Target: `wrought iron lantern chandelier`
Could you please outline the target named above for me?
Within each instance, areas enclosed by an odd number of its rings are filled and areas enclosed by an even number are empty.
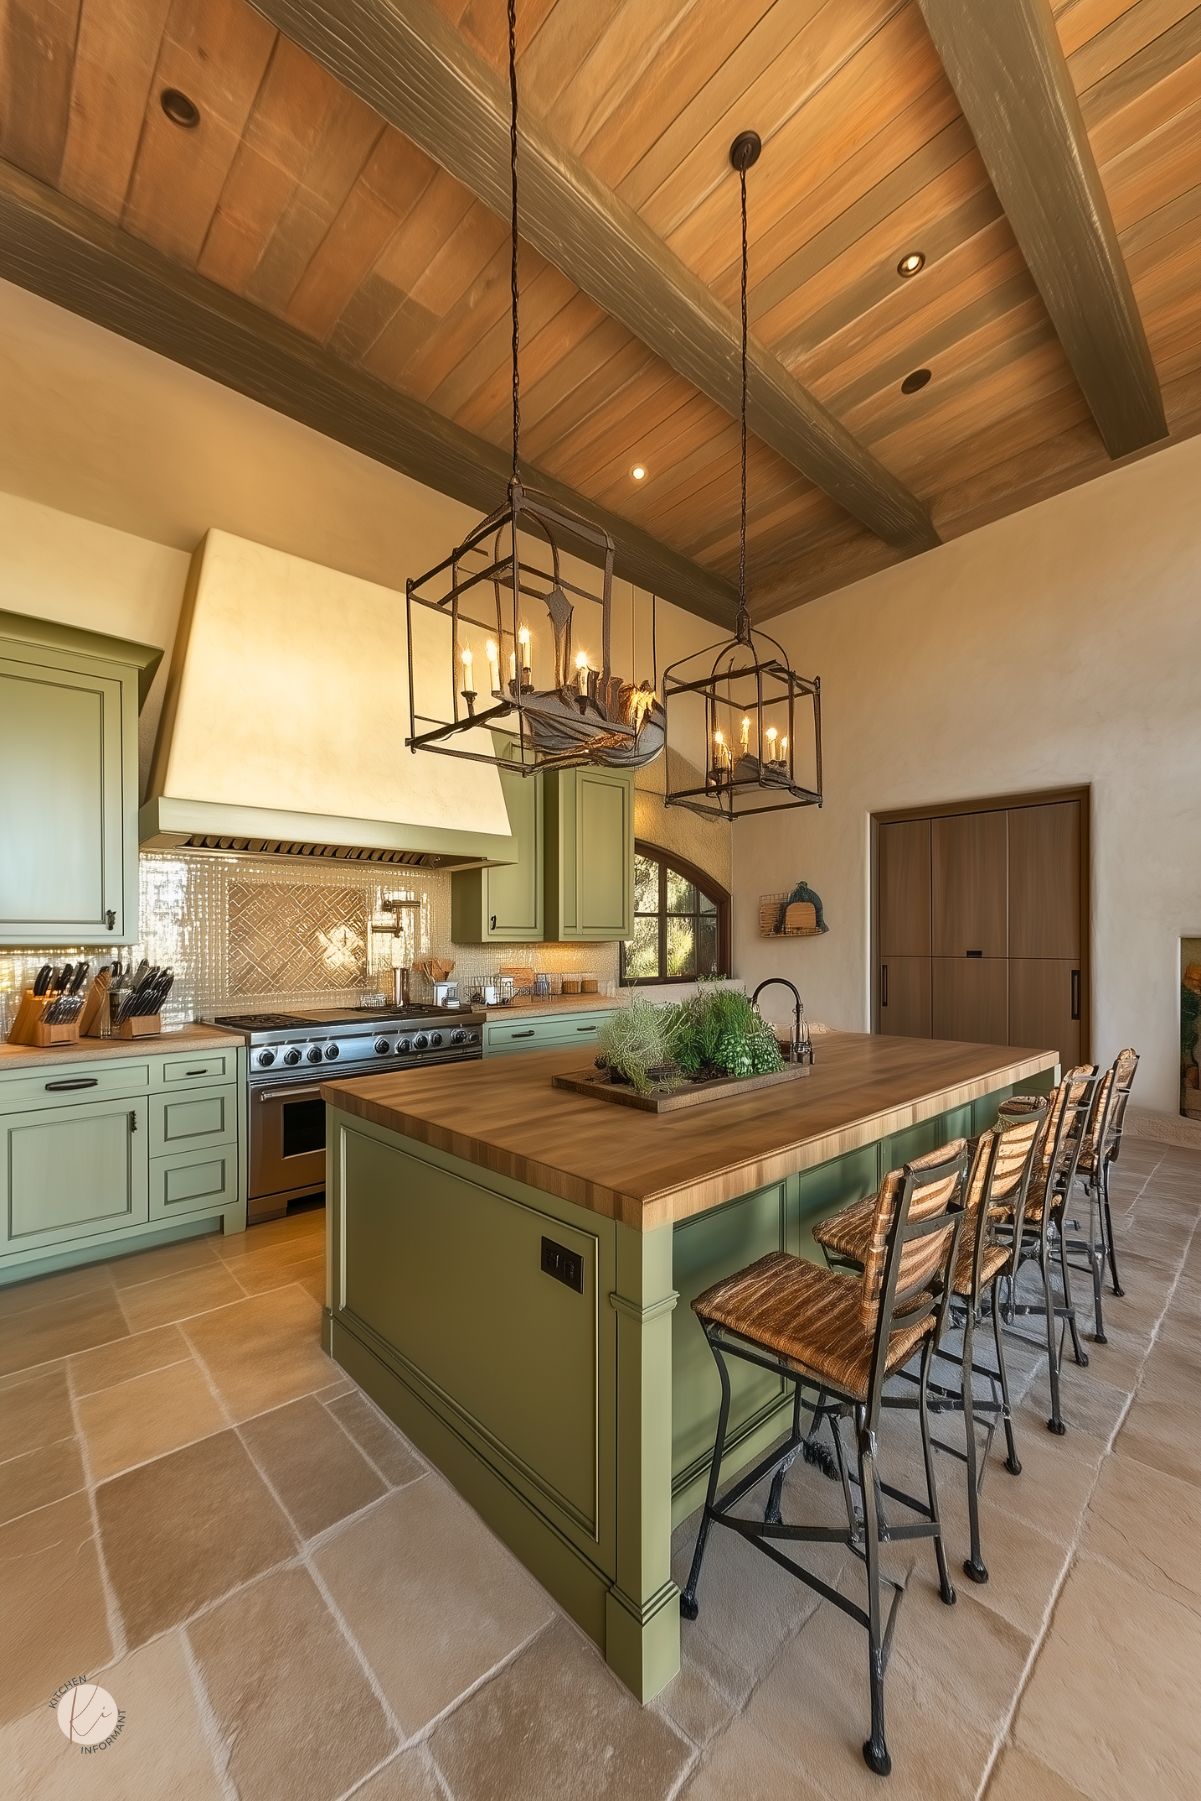
[[[733,637],[676,661],[664,672],[663,697],[667,723],[668,775],[665,803],[688,807],[702,815],[729,819],[787,808],[822,804],[820,679],[796,675],[781,645],[771,636],[752,629],[746,592],[748,295],[747,175],[761,153],[761,140],[755,132],[743,132],[731,145],[730,160],[739,177],[741,209],[741,482],[737,616]]]
[[[533,774],[542,769],[596,765],[630,769],[650,763],[663,749],[665,717],[653,683],[625,681],[612,667],[612,590],[614,543],[607,531],[550,497],[526,488],[520,472],[520,322],[518,252],[518,91],[516,67],[516,0],[508,0],[511,189],[512,467],[504,504],[477,524],[441,564],[405,583],[411,749],[433,751]],[[586,549],[601,574],[589,587],[568,577],[563,567],[560,539]]]

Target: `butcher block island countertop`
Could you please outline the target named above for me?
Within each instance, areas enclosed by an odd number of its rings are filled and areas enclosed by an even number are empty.
[[[387,1129],[642,1231],[685,1219],[785,1177],[813,1167],[1057,1067],[1057,1054],[1050,1051],[832,1032],[819,1039],[817,1063],[793,1083],[725,1098],[676,1113],[657,1114],[610,1106],[551,1086],[551,1075],[582,1068],[580,1049],[552,1050],[323,1084],[327,1103]]]

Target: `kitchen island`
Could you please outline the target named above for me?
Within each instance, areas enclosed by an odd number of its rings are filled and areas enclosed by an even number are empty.
[[[876,1189],[882,1173],[952,1137],[984,1129],[1008,1093],[1049,1087],[1058,1063],[1055,1052],[838,1033],[821,1038],[817,1065],[793,1082],[662,1115],[609,1105],[551,1086],[552,1074],[581,1068],[579,1047],[325,1084],[328,1107],[329,1298],[324,1325],[326,1348],[449,1478],[592,1637],[627,1685],[645,1701],[671,1680],[679,1664],[678,1591],[670,1576],[670,1530],[700,1502],[717,1420],[717,1375],[688,1302],[712,1281],[772,1250],[817,1255],[809,1230],[816,1221]],[[759,1455],[786,1429],[788,1399],[779,1380],[749,1368],[735,1380],[727,1477]]]

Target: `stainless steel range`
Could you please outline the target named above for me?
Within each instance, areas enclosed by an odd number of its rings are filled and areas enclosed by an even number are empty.
[[[485,1014],[481,1011],[437,1009],[426,1004],[369,1011],[350,1009],[218,1016],[209,1023],[245,1037],[249,1044],[248,1221],[253,1224],[284,1214],[290,1203],[320,1193],[325,1187],[325,1109],[320,1097],[320,1082],[419,1066],[480,1058]]]

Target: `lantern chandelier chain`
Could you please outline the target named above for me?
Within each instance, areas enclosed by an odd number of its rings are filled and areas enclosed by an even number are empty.
[[[739,558],[738,571],[738,607],[736,623],[736,636],[740,641],[749,642],[750,622],[746,596],[746,546],[747,542],[748,440],[747,420],[748,404],[748,252],[747,158],[739,158],[741,225],[741,280],[740,287],[741,309],[740,492]]]
[[[516,0],[508,0],[508,64],[510,103],[511,252],[511,344],[512,366],[512,478],[519,481],[520,418],[520,358],[518,160],[518,90],[516,36]]]

